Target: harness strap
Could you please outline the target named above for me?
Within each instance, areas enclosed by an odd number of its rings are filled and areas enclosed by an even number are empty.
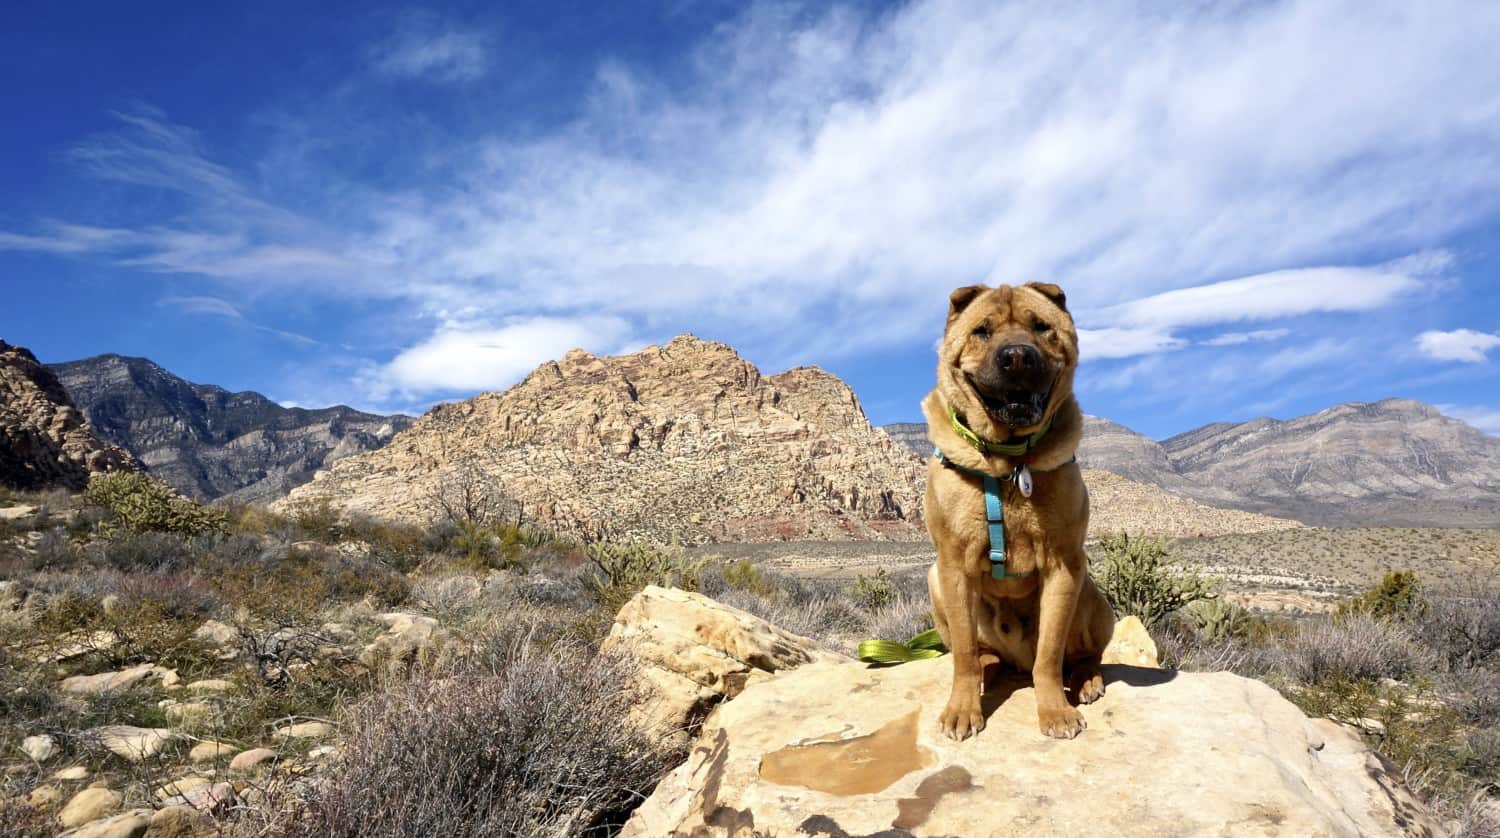
[[[982,479],[989,544],[989,560],[991,564],[990,574],[994,579],[1021,578],[1031,575],[1032,571],[1014,573],[1007,571],[1006,562],[1004,518],[1001,490],[1001,482],[1015,479],[1016,472],[1002,477],[958,464],[947,458],[940,449],[935,448],[933,456],[945,466]],[[1069,459],[1068,464],[1076,462],[1076,457]],[[1029,494],[1029,487],[1024,490]]]

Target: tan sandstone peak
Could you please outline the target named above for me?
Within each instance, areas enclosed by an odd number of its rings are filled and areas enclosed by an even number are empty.
[[[412,522],[425,522],[435,515],[430,497],[454,481],[476,472],[518,504],[525,518],[556,530],[594,537],[708,540],[921,538],[921,464],[870,424],[853,392],[839,378],[811,366],[766,376],[727,345],[683,335],[628,355],[602,357],[577,349],[542,365],[511,389],[435,407],[383,449],[344,459],[276,505],[283,510],[326,499],[341,509]]]
[[[91,474],[118,469],[135,469],[139,466],[127,451],[99,440],[55,376],[29,350],[0,341],[0,486],[29,490],[53,488],[83,489]]]

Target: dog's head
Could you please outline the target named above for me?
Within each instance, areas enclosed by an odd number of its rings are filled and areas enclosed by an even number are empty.
[[[1077,335],[1062,289],[1051,283],[1030,283],[1019,286],[965,286],[952,292],[947,323],[939,352],[938,386],[943,397],[961,413],[976,432],[995,440],[1035,432],[1071,393],[1073,373],[1078,362]]]

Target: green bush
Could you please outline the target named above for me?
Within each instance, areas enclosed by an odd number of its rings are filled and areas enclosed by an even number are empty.
[[[627,601],[646,586],[655,585],[693,591],[698,589],[700,575],[708,563],[707,559],[688,561],[679,546],[663,548],[644,542],[596,542],[588,546],[587,555],[592,571],[587,581],[590,592],[611,617]]]
[[[1102,560],[1091,565],[1090,570],[1098,586],[1119,616],[1134,615],[1149,627],[1155,627],[1167,616],[1195,602],[1214,599],[1219,595],[1216,586],[1193,571],[1179,569],[1166,544],[1159,540],[1130,539],[1125,533],[1101,538]]]
[[[775,588],[749,559],[742,559],[736,562],[724,564],[721,569],[721,574],[725,583],[732,588],[761,595],[770,595]]]
[[[1414,571],[1395,571],[1386,573],[1380,584],[1340,605],[1335,614],[1335,619],[1343,619],[1355,615],[1365,615],[1382,620],[1412,620],[1426,617],[1430,609],[1422,590],[1422,586]]]
[[[223,511],[211,508],[176,494],[170,487],[144,474],[136,472],[113,472],[93,477],[82,496],[86,503],[109,510],[113,519],[104,525],[107,535],[122,531],[130,533],[160,532],[187,536],[223,535],[228,533],[228,516]]]
[[[873,575],[859,574],[848,592],[851,597],[860,607],[870,611],[878,610],[890,604],[896,597],[896,591],[885,569],[879,567]]]

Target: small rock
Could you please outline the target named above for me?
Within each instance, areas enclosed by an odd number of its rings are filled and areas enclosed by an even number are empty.
[[[278,756],[277,752],[268,748],[255,748],[238,754],[231,761],[228,768],[232,771],[249,771],[268,761],[275,760]]]
[[[97,820],[118,808],[123,800],[119,794],[107,788],[89,788],[81,791],[71,798],[58,814],[58,820],[66,828],[74,828]]]
[[[152,664],[144,664],[122,670],[91,675],[74,676],[63,680],[61,687],[62,691],[80,694],[96,694],[127,689],[153,677],[164,677],[169,673],[175,676],[174,672]]]
[[[188,805],[176,805],[166,807],[156,812],[151,818],[149,828],[146,833],[146,838],[197,838],[201,836],[218,834],[214,822],[208,815]]]
[[[376,619],[389,627],[386,633],[379,636],[362,650],[358,659],[367,666],[381,660],[397,663],[410,662],[446,638],[446,633],[439,628],[437,620],[427,616],[398,612],[379,614]]]
[[[198,776],[187,776],[179,779],[158,788],[153,792],[159,800],[165,800],[174,797],[185,795],[194,790],[210,785],[210,779]]]
[[[332,735],[336,731],[332,725],[324,722],[310,721],[291,725],[277,729],[274,733],[274,737],[278,739],[297,738],[320,738]]]
[[[57,771],[52,774],[50,779],[60,781],[79,781],[88,779],[90,775],[90,771],[87,767],[80,765],[75,765],[64,768]]]
[[[28,505],[19,505],[0,508],[0,521],[5,521],[9,522],[16,521],[33,516],[37,511],[37,507]]]
[[[171,798],[163,802],[169,805],[186,805],[203,812],[219,812],[235,805],[238,800],[234,786],[227,782],[220,782],[212,785],[196,788],[179,797]]]
[[[203,702],[183,702],[165,708],[165,715],[169,720],[177,722],[187,722],[200,721],[215,714],[216,709],[213,705]]]
[[[329,745],[324,745],[313,748],[306,754],[309,761],[317,762],[329,757],[337,755],[338,751],[337,747]]]
[[[58,804],[64,798],[64,791],[57,786],[48,784],[36,787],[26,796],[26,803],[33,808],[40,809],[48,809]]]
[[[1116,624],[1112,638],[1103,654],[1102,664],[1120,664],[1148,668],[1160,668],[1156,643],[1138,617],[1132,615],[1119,620]]]
[[[73,831],[64,833],[58,838],[144,838],[148,831],[152,815],[150,810],[141,809],[131,811],[102,820],[95,821]]]
[[[233,627],[216,620],[208,620],[194,632],[193,637],[198,640],[219,648],[232,647],[237,647],[239,643],[239,632]]]
[[[143,728],[127,725],[111,725],[92,729],[87,732],[88,736],[113,753],[131,762],[139,762],[160,752],[167,743],[178,737],[171,729],[157,728]]]
[[[51,735],[39,734],[25,738],[19,748],[34,761],[38,763],[45,762],[57,753],[57,745],[55,740]]]
[[[233,757],[240,750],[236,747],[225,743],[213,741],[203,741],[193,746],[189,753],[189,759],[193,762],[204,762]]]
[[[235,688],[235,683],[222,679],[205,679],[188,683],[185,687],[186,692],[193,694],[212,694],[232,692]]]

